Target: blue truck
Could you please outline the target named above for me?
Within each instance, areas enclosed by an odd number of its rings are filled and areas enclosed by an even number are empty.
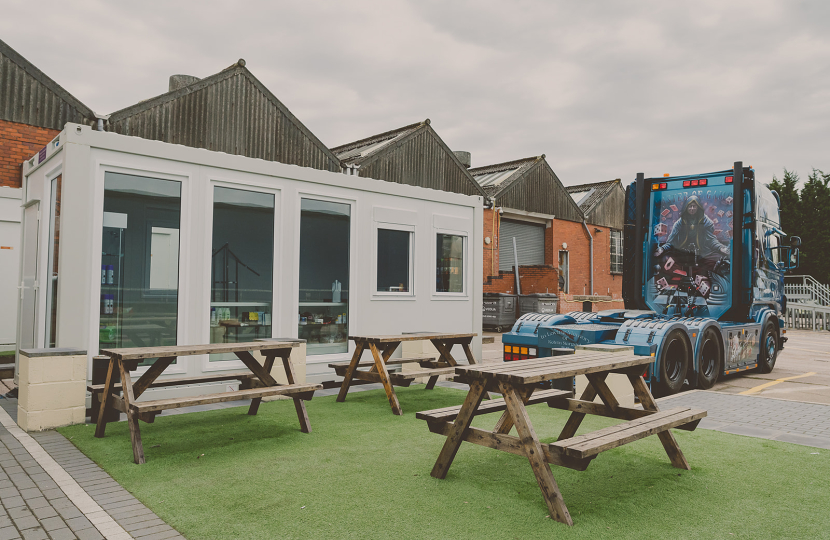
[[[786,236],[780,225],[780,196],[756,180],[754,170],[737,161],[731,170],[685,176],[650,178],[641,173],[626,189],[623,290],[625,309],[559,314],[527,314],[518,319],[510,331],[502,336],[505,362],[561,354],[577,346],[600,343],[633,346],[635,354],[655,357],[643,376],[659,396],[679,392],[685,383],[692,388],[710,389],[722,375],[754,369],[766,374],[773,370],[777,355],[786,341],[783,318],[786,308],[783,277],[786,271],[798,267],[800,238]]]

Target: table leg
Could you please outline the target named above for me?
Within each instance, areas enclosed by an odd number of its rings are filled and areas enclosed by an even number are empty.
[[[262,398],[254,398],[252,400],[247,415],[256,415],[262,400]],[[272,370],[275,360],[275,356],[272,354],[266,356],[263,367],[266,372],[270,374]]]
[[[399,346],[401,342],[391,342],[384,345],[378,349],[381,355],[384,365],[387,364],[391,356]],[[372,372],[378,372],[377,365],[373,365],[369,371]]]
[[[447,362],[452,367],[458,366],[458,362],[454,358],[451,353],[452,345],[445,342],[439,339],[433,339],[432,342],[438,351],[442,359]],[[476,365],[477,363],[470,348],[470,343],[472,338],[469,339],[471,340],[461,344],[469,365]],[[489,392],[484,392],[484,399],[490,399]]]
[[[432,390],[437,382],[439,377],[438,375],[434,375],[429,377],[428,381],[425,388],[427,390]]]
[[[110,357],[105,385],[101,399],[100,408],[96,426],[95,437],[100,438],[104,438],[106,424],[107,422],[105,413],[107,408],[110,406],[112,399],[111,399],[114,389],[114,377],[113,377],[116,361]]]
[[[175,357],[166,357],[158,358],[138,380],[133,385],[133,396],[135,400],[142,394],[143,394],[170,364],[177,358]]]
[[[512,417],[526,454],[542,492],[552,518],[560,522],[573,526],[573,521],[568,511],[551,470],[545,459],[541,444],[530,421],[520,393],[514,386],[506,383],[500,383],[500,387],[507,406],[507,410]]]
[[[557,440],[559,441],[571,438],[575,435],[584,418],[587,413],[572,412]],[[592,384],[588,384],[580,398],[581,400],[591,402],[597,397],[597,392]],[[600,377],[604,380],[606,374],[601,374]]]
[[[293,398],[294,403],[302,433],[311,433],[311,428],[306,408],[303,400],[299,398]],[[292,364],[290,358],[290,351],[282,356],[281,356],[286,375],[287,380],[289,384],[295,384],[296,382]]]
[[[484,382],[475,380],[470,382],[470,390],[448,434],[444,445],[431,472],[432,477],[439,479],[445,478],[457,452],[466,435],[466,431],[470,426],[472,419],[482,400],[485,388]]]
[[[657,434],[673,466],[680,469],[691,470],[690,466],[673,435],[669,429]],[[659,409],[651,394],[647,385],[641,375],[627,375],[633,387],[635,395],[639,398],[644,410],[653,411],[657,412]]]
[[[122,360],[117,360],[120,371],[122,386],[122,399],[124,404],[128,422],[133,450],[135,464],[141,464],[145,463],[143,448],[138,421],[138,415],[132,411],[131,405],[134,401],[133,387],[129,372],[124,366]]]
[[[607,375],[605,374],[590,373],[585,375],[591,385],[599,396],[602,401],[612,412],[616,413],[619,407],[619,403],[605,382]]]
[[[514,424],[512,417],[507,410],[505,410],[493,429],[494,433],[505,434],[509,434]],[[535,388],[531,386],[522,389],[518,391],[521,397],[523,404],[526,404],[530,398]]]
[[[403,414],[397,397],[388,374],[385,363],[378,348],[373,342],[369,344],[379,376],[386,392],[388,400],[394,414],[399,415]],[[388,348],[385,352],[384,356],[390,356],[392,351]]]
[[[343,402],[348,392],[353,376],[354,372],[357,368],[362,354],[365,348],[366,343],[363,341],[356,341],[356,347],[350,364],[345,373],[343,382],[337,398],[336,399],[337,402]]]

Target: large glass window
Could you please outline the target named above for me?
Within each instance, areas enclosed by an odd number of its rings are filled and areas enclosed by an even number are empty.
[[[181,206],[181,182],[108,172],[105,176],[101,266],[100,348],[140,347],[177,344],[179,237]]]
[[[348,351],[348,332],[350,221],[350,205],[310,199],[301,199],[300,235],[299,294],[298,337],[307,340],[307,355],[343,353]]]
[[[610,248],[610,259],[611,267],[610,269],[612,273],[623,273],[622,248],[622,231],[611,230],[610,239],[611,243]]]
[[[438,233],[437,238],[437,263],[436,292],[442,293],[464,293],[464,288],[464,236]]]
[[[49,228],[50,234],[48,255],[49,259],[47,268],[49,273],[47,285],[47,307],[46,311],[48,319],[46,327],[45,346],[50,349],[56,347],[58,279],[59,243],[62,176],[58,176],[51,181],[50,223]]]
[[[273,294],[272,290],[273,280],[275,201],[275,195],[215,186],[214,193],[211,274],[212,278],[210,311],[210,343],[230,343],[250,341],[259,338],[268,338],[272,336],[271,327]],[[225,355],[211,355],[211,361],[237,359],[233,354]]]
[[[411,293],[411,244],[412,232],[407,230],[395,230],[378,227],[377,232],[377,292],[406,293]]]

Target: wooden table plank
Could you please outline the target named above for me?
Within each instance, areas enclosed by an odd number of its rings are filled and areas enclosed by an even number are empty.
[[[584,359],[584,361],[563,365],[553,361],[547,364],[539,364],[517,372],[505,371],[501,370],[492,372],[486,368],[474,367],[456,367],[456,373],[467,379],[487,379],[519,385],[532,384],[547,380],[571,377],[584,374],[604,372],[653,363],[653,357],[636,356],[630,357],[613,354],[603,358]]]
[[[230,353],[242,351],[255,351],[294,348],[298,347],[302,342],[298,341],[265,341],[200,345],[189,345],[108,349],[102,349],[101,354],[114,358],[124,360],[138,360],[142,359],[172,356],[174,357],[218,353]]]
[[[477,335],[477,333],[418,333],[416,334],[380,335],[355,335],[349,336],[349,340],[362,341],[368,343],[380,343],[429,340],[438,339],[444,340],[461,339],[471,339]]]

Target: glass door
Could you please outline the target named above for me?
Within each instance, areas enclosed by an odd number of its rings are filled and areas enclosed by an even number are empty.
[[[100,348],[142,347],[172,345],[177,345],[179,256],[180,248],[181,182],[107,172],[105,178],[101,265],[100,269],[101,289],[99,339]],[[142,365],[151,364],[155,359],[147,359]]]
[[[210,343],[237,343],[272,337],[272,322],[275,196],[270,194],[216,186],[214,192],[211,273],[212,277],[210,311]],[[235,354],[211,354],[210,361],[236,360]]]
[[[300,237],[299,294],[298,337],[307,341],[307,355],[343,353],[348,352],[348,313],[349,293],[350,205],[310,199],[301,199]]]

